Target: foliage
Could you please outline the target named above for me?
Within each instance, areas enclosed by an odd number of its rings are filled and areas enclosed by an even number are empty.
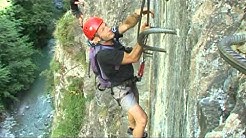
[[[85,104],[88,99],[84,98],[82,89],[83,85],[83,78],[77,78],[72,77],[68,78],[68,81],[71,82],[67,89],[62,89],[60,90],[63,95],[60,102],[61,104],[59,107],[59,112],[63,115],[59,116],[56,116],[55,121],[53,124],[51,137],[77,137],[84,119],[85,113]],[[51,72],[59,72],[61,68],[61,65],[53,59],[51,63],[51,65],[50,69],[45,71],[43,75],[47,76],[51,75],[48,77],[51,82],[49,83],[49,87],[54,89],[54,84],[57,84],[56,80],[54,80],[53,73]]]
[[[32,43],[30,43],[28,37],[21,34],[22,28],[19,27],[20,21],[14,19],[8,15],[6,15],[2,13],[0,16],[0,23],[1,21],[0,31],[1,35],[0,36],[0,98],[1,100],[5,100],[9,98],[14,99],[16,100],[15,96],[18,92],[22,90],[26,90],[33,81],[35,77],[34,73],[37,69],[35,64],[34,64],[32,60],[32,56],[36,53],[33,47]]]
[[[78,95],[84,92],[82,91],[83,89],[83,83],[84,79],[82,78],[76,78],[72,77],[70,80],[72,80],[72,82],[68,87],[68,91],[73,94]],[[67,79],[69,80],[69,78]]]
[[[21,33],[29,36],[30,37],[30,41],[34,43],[35,46],[41,46],[46,45],[46,39],[50,37],[51,37],[52,32],[55,20],[55,14],[54,16],[55,9],[53,4],[51,0],[37,0],[33,1],[29,0],[16,0],[12,1],[13,6],[11,7],[11,11],[8,12],[12,12],[14,18],[22,21],[21,23],[21,27],[26,29],[21,31]]]
[[[64,0],[63,3],[64,1],[64,6],[63,6],[66,11],[70,10],[70,0]]]
[[[88,51],[82,50],[78,52],[74,55],[74,59],[78,62],[82,64],[84,68],[87,68],[87,64],[88,64],[86,61],[86,52]]]
[[[10,93],[5,90],[8,88],[8,84],[11,78],[10,77],[10,71],[5,67],[3,67],[0,63],[0,92],[4,95],[6,95]]]
[[[86,51],[84,47],[82,46],[81,42],[76,41],[75,39],[76,36],[81,35],[81,32],[77,29],[81,29],[79,28],[78,27],[77,22],[74,16],[72,16],[71,12],[67,12],[57,23],[56,28],[54,34],[55,39],[59,41],[60,45],[63,46],[64,50],[71,55],[72,55],[73,58],[80,63],[82,63],[83,66],[86,67]]]
[[[62,116],[57,117],[56,127],[53,127],[51,137],[77,137],[79,133],[81,128],[81,123],[82,125],[85,114],[85,104],[86,100],[83,95],[84,94],[73,94],[68,91],[64,90],[64,97],[61,102],[62,103],[61,110],[64,111]]]
[[[54,37],[60,42],[62,46],[73,46],[74,44],[74,40],[75,34],[74,36],[75,29],[73,23],[74,25],[74,21],[75,21],[73,16],[68,12],[68,13],[61,18],[58,22],[56,26],[55,32],[54,33]]]
[[[4,119],[4,116],[5,108],[3,103],[2,102],[1,100],[0,103],[0,121],[1,123]]]
[[[55,58],[53,58],[50,64],[50,68],[43,71],[42,71],[41,75],[45,77],[46,79],[46,88],[48,92],[52,92],[54,89],[55,83],[56,85],[54,78],[54,72],[58,72],[61,67],[61,66],[58,61],[57,63],[54,59]]]
[[[83,119],[85,115],[85,104],[87,99],[84,98],[82,89],[83,87],[83,78],[70,77],[66,80],[72,83],[65,89],[62,89],[61,92],[63,95],[61,100],[60,103],[62,103],[60,107],[59,106],[59,110],[62,115],[61,116],[57,115],[55,120],[56,120],[53,124],[53,128],[52,132],[51,137],[77,137],[81,128],[81,124],[83,123]],[[65,50],[68,53],[75,56],[73,56],[76,60],[80,60],[82,59],[85,63],[85,52],[81,52],[74,41],[75,39],[77,26],[75,25],[76,21],[74,17],[70,12],[67,12],[57,23],[56,28],[54,34],[55,39],[59,41],[61,47],[62,45]],[[58,66],[56,62],[52,62],[54,67],[51,67],[53,71],[58,72],[60,71],[61,67],[57,68],[56,67]],[[61,78],[57,78],[59,82]],[[54,80],[55,85],[56,83],[57,80]]]

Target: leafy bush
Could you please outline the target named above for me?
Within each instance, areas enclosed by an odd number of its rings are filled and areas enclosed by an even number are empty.
[[[82,125],[85,114],[85,105],[86,99],[84,98],[82,93],[78,94],[74,94],[68,91],[64,90],[64,97],[61,101],[62,105],[61,106],[61,110],[63,111],[63,115],[56,118],[57,122],[55,122],[55,126],[52,131],[51,137],[77,137],[79,133],[81,128],[81,123]]]
[[[58,22],[56,26],[55,32],[54,33],[54,37],[60,42],[62,46],[68,46],[66,47],[74,46],[75,28],[73,24],[75,23],[75,19],[71,14],[70,12],[67,12]]]
[[[30,39],[31,43],[32,41],[36,47],[46,46],[47,42],[47,41],[51,36],[54,29],[54,24],[56,20],[58,14],[56,13],[54,5],[52,1],[50,0],[34,0],[36,1],[28,0],[13,0],[12,3],[11,12],[16,20],[20,20],[22,21],[20,25],[20,27],[25,28],[21,33],[27,35]]]
[[[0,31],[1,35],[0,36],[0,97],[1,101],[16,100],[16,96],[18,92],[28,89],[30,85],[35,79],[35,72],[37,68],[33,61],[33,55],[37,53],[33,48],[33,44],[29,42],[28,37],[20,33],[22,29],[19,27],[20,21],[16,20],[10,16],[3,13],[0,16],[0,23],[1,21]]]

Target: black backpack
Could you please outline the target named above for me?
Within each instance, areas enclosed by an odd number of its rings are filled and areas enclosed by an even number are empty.
[[[110,88],[111,86],[111,81],[110,83],[109,79],[102,70],[100,66],[100,65],[96,59],[96,57],[97,53],[101,50],[110,49],[114,49],[114,47],[105,46],[101,45],[96,45],[92,44],[89,42],[90,47],[89,56],[89,61],[90,65],[89,65],[92,70],[96,76],[96,77],[99,81],[98,85],[97,83],[97,88],[102,91],[106,89],[106,88]],[[115,70],[119,70],[119,67],[121,66],[115,66]]]

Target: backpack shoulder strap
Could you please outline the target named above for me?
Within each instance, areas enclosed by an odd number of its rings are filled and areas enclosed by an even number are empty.
[[[102,50],[109,49],[114,49],[114,47],[99,45],[94,47],[95,49],[95,56],[94,54],[95,62],[96,66],[99,74],[103,80],[108,80],[109,79],[102,70],[101,66],[98,61],[97,58],[97,53]]]
[[[99,51],[107,49],[114,49],[114,47],[99,45],[95,45],[97,46],[92,46],[90,49],[90,55],[89,53],[90,58],[89,56],[91,63],[91,67],[94,72],[96,75],[100,75],[101,78],[106,81],[107,80],[109,79],[102,70],[102,69],[97,59],[97,55]],[[115,66],[115,70],[119,70],[120,66]]]

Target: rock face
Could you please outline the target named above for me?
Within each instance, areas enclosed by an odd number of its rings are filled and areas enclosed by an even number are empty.
[[[245,136],[246,123],[246,77],[228,64],[220,57],[217,46],[219,41],[225,36],[237,33],[245,33],[246,29],[245,22],[245,8],[246,2],[242,0],[193,0],[185,1],[175,0],[169,1],[159,0],[153,0],[150,4],[151,9],[156,13],[154,18],[150,20],[151,25],[155,27],[172,29],[176,31],[178,35],[165,34],[151,34],[148,39],[148,44],[161,47],[168,51],[164,53],[153,52],[153,56],[145,59],[147,63],[143,80],[138,85],[140,91],[141,99],[140,103],[148,114],[149,119],[147,128],[148,132],[151,137],[241,137]],[[86,73],[80,73],[80,69],[85,71],[84,67],[76,68],[72,68],[72,61],[62,64],[68,69],[75,70],[70,72],[72,76],[84,78],[84,92],[91,92],[95,95],[92,101],[88,102],[86,118],[81,130],[80,137],[99,137],[126,136],[127,122],[127,116],[112,98],[109,91],[102,92],[94,90],[94,84],[92,79],[87,77]],[[104,18],[107,23],[112,26],[122,22],[125,17],[134,11],[135,8],[141,6],[141,1],[123,0],[92,0],[85,3],[84,14],[85,18],[96,15]],[[133,47],[136,42],[137,26],[124,35],[123,43]],[[85,37],[80,35],[79,40],[74,40],[83,43],[85,48]],[[56,56],[61,56],[62,50],[56,50]],[[57,57],[58,61],[66,60],[66,57],[61,58]],[[245,49],[245,44],[241,45],[239,49]]]

